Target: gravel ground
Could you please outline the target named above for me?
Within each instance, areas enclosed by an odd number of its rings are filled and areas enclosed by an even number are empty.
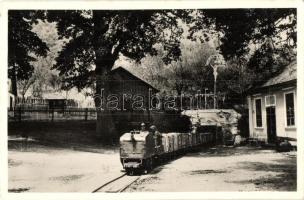
[[[177,159],[166,164],[158,167],[149,176],[144,176],[137,182],[130,187],[126,192],[150,192],[154,191],[161,192],[190,192],[241,191],[296,191],[296,152],[282,153],[278,153],[272,150],[267,150],[258,148],[248,147],[228,148],[230,147],[217,147],[195,153],[189,153],[181,158]]]
[[[117,149],[101,149],[100,147],[98,154],[94,148],[78,147],[74,151],[73,148],[68,148],[40,145],[30,141],[26,147],[22,146],[21,143],[14,141],[14,145],[10,144],[8,157],[9,171],[8,170],[9,182],[8,187],[10,192],[91,192],[106,182],[123,173],[119,159],[119,155]]]
[[[236,148],[220,147],[205,149],[195,153],[190,153],[158,167],[149,174],[143,176],[125,192],[153,191],[162,192],[205,191],[258,191],[262,190],[285,191],[291,191],[296,190],[296,152],[284,153],[278,153],[272,150],[268,150],[250,147],[240,147]],[[57,147],[46,145],[42,145],[33,141],[29,142],[27,146],[22,146],[16,139],[9,141],[9,158],[8,162],[9,166],[9,192],[90,192],[109,180],[122,174],[122,168],[119,162],[118,148],[79,147],[75,148]]]

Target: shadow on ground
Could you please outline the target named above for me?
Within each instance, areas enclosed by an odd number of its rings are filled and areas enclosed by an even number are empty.
[[[149,174],[157,174],[162,171],[162,170],[168,168],[165,166],[172,163],[172,162],[181,158],[185,155],[183,154],[179,155],[178,155],[170,159],[168,159],[160,161],[159,162],[152,171],[149,172]]]
[[[51,150],[72,150],[85,152],[98,153],[118,153],[119,149],[118,145],[109,145],[107,146],[102,144],[94,143],[89,144],[71,143],[72,142],[66,143],[62,142],[58,141],[58,142],[43,140],[39,140],[29,137],[30,138],[25,138],[18,136],[9,136],[8,139],[8,150],[27,152],[47,152]]]
[[[240,155],[246,155],[262,153],[273,153],[276,151],[272,148],[258,147],[254,147],[247,145],[249,146],[232,147],[234,146],[217,146],[206,148],[207,147],[202,147],[196,152],[187,153],[185,156],[190,157],[202,157],[206,156],[211,157],[224,157]]]
[[[297,187],[297,174],[296,157],[288,157],[285,159],[278,159],[273,161],[273,163],[253,162],[240,162],[238,166],[241,169],[253,171],[259,171],[272,172],[276,174],[263,176],[258,178],[249,180],[236,181],[232,183],[245,184],[252,183],[256,185],[260,189],[265,189],[269,190],[269,188],[274,190],[287,191],[296,191]]]
[[[248,146],[234,147],[216,146],[208,149],[203,147],[200,152],[189,153],[184,156],[191,157],[226,157],[231,156],[231,160],[235,158],[233,156],[243,155],[258,154],[263,154],[264,157],[266,153],[267,154],[280,154],[284,155],[285,159],[274,159],[271,163],[263,162],[263,157],[261,157],[261,162],[252,162],[248,161],[240,162],[237,164],[236,168],[243,170],[258,172],[259,171],[267,172],[267,175],[258,177],[252,179],[236,181],[229,181],[230,183],[241,184],[252,184],[256,185],[258,189],[263,190],[269,190],[292,191],[296,191],[297,187],[297,173],[296,156],[295,152],[287,153],[277,153],[273,148],[257,147]],[[198,170],[190,173],[197,175],[202,174],[202,175],[210,173],[225,173],[225,171],[203,170]]]

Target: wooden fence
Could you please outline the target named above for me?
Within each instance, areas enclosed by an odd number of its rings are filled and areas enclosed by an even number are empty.
[[[11,122],[34,121],[66,121],[77,120],[84,121],[97,120],[97,110],[94,108],[70,108],[60,109],[38,108],[18,107],[14,109],[8,109],[8,121]],[[111,113],[114,121],[124,121],[133,122],[137,124],[137,126],[139,122],[144,122],[149,121],[149,112],[145,111],[112,111]]]
[[[35,108],[37,109],[29,108],[18,107],[13,110],[8,110],[8,121],[20,121],[18,122],[25,121],[57,121],[78,120],[82,120],[86,121],[91,120],[96,120],[97,118],[97,113],[95,108],[69,108],[62,110],[51,109],[45,108]]]

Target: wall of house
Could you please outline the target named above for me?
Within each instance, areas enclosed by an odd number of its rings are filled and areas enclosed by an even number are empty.
[[[276,112],[276,129],[277,137],[286,137],[296,139],[297,112],[297,100],[296,96],[297,96],[295,87],[292,88],[283,88],[278,91],[270,91],[267,93],[261,93],[252,95],[248,97],[249,117],[249,121],[250,137],[259,139],[267,142],[267,124],[265,100],[266,96],[271,95],[276,95],[276,106],[275,104]],[[285,94],[290,92],[294,92],[295,115],[295,126],[291,127],[287,126],[285,98]],[[255,117],[256,112],[255,101],[257,99],[261,99],[262,115],[262,127],[256,127],[256,115]]]
[[[15,96],[11,93],[9,91],[8,96],[8,107],[10,110],[14,108],[15,102]]]

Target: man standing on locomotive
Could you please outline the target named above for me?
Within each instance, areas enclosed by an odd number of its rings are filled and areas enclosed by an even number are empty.
[[[198,131],[198,127],[201,125],[199,124],[201,123],[197,122],[193,125],[192,126],[192,133],[197,133]]]
[[[159,131],[158,133],[156,126],[154,125],[153,124],[150,128],[150,132],[151,132],[155,140],[155,145],[157,146],[161,146],[161,141],[162,143],[161,137],[162,137],[160,133]]]
[[[146,127],[145,123],[141,123],[141,126],[140,131],[142,131],[142,132],[146,131]]]

